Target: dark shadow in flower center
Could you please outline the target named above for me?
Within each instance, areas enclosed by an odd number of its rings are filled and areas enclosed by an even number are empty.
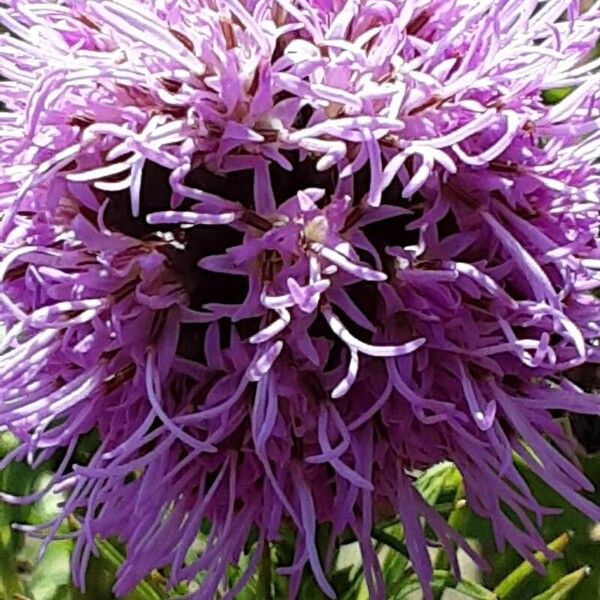
[[[198,266],[198,262],[204,257],[224,254],[228,249],[241,243],[243,238],[242,233],[227,225],[213,226],[203,225],[187,229],[166,225],[150,225],[145,221],[148,214],[169,210],[172,192],[169,182],[170,170],[148,161],[143,170],[140,197],[140,216],[134,217],[131,210],[130,194],[128,190],[107,193],[108,203],[105,213],[105,223],[112,230],[146,242],[160,243],[158,247],[167,257],[174,273],[189,295],[189,308],[200,311],[209,303],[242,304],[248,291],[248,283],[244,277],[208,271]],[[214,174],[203,168],[198,168],[189,175],[185,184],[248,206],[252,206],[252,171],[240,171],[224,177]],[[177,353],[186,358],[205,363],[204,340],[208,324],[182,324]],[[222,340],[225,348],[230,340],[226,330],[229,325],[223,324]],[[192,201],[184,200],[180,210],[190,209]],[[259,326],[255,323],[254,330]]]
[[[132,215],[129,190],[107,193],[108,203],[105,213],[105,222],[109,228],[148,243],[153,243],[168,258],[171,268],[189,296],[189,309],[203,312],[209,304],[242,305],[249,290],[247,277],[208,271],[197,265],[205,257],[225,254],[230,249],[243,243],[243,233],[229,225],[201,225],[186,229],[175,225],[149,225],[145,220],[150,213],[171,210],[172,189],[169,183],[170,170],[146,160],[142,175],[139,217]],[[418,243],[418,231],[406,229],[422,212],[420,198],[402,199],[400,182],[396,180],[384,191],[382,203],[412,209],[411,214],[386,219],[363,227],[363,232],[383,261],[387,272],[385,249],[390,246],[406,246]],[[289,172],[273,162],[270,166],[271,185],[278,206],[304,189],[311,187],[324,188],[328,198],[334,194],[338,181],[337,169],[331,169],[321,172],[316,169],[316,158],[309,156],[301,162],[299,151],[282,151],[293,166]],[[212,172],[201,164],[188,174],[184,183],[188,186],[224,198],[250,210],[254,207],[254,171],[244,170],[222,174]],[[178,355],[205,364],[204,342],[208,324],[186,324],[181,325],[178,347]],[[344,287],[350,298],[367,319],[377,327],[377,284],[373,282],[358,282]],[[343,344],[321,317],[317,317],[309,331],[311,337],[323,337],[333,343],[326,369],[331,369],[347,359]],[[255,333],[261,326],[257,318],[234,322],[221,317],[219,324],[222,351],[229,347],[232,327],[244,339]],[[368,164],[354,175],[354,196],[356,205],[368,194],[371,179]],[[372,341],[372,333],[357,324],[340,310],[335,311],[351,333],[367,342]],[[358,252],[362,262],[376,267],[374,258],[362,250]],[[178,209],[187,210],[193,207],[194,202],[186,198]],[[357,206],[359,213],[364,209]]]
[[[338,175],[336,169],[329,169],[325,171],[318,171],[316,167],[317,159],[309,157],[300,162],[300,152],[295,150],[291,151],[284,150],[280,152],[293,166],[292,171],[287,171],[274,162],[269,167],[272,188],[274,193],[276,205],[279,206],[302,190],[311,187],[324,189],[328,197],[334,193],[338,180]]]

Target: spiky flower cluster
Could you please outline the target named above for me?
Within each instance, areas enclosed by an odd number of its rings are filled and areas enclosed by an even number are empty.
[[[570,445],[553,419],[555,409],[600,415],[600,403],[566,379],[567,370],[597,358],[600,305],[590,292],[596,287],[600,135],[600,60],[590,58],[600,30],[600,4],[581,13],[578,0],[289,0],[10,0],[0,11],[0,22],[10,31],[0,41],[0,97],[6,109],[0,115],[0,318],[7,328],[0,357],[0,424],[23,442],[8,458],[41,462],[60,449],[64,458],[52,485],[68,492],[63,512],[82,518],[74,560],[81,585],[96,536],[118,536],[128,548],[115,591],[122,596],[155,567],[170,566],[171,584],[203,575],[196,598],[212,600],[251,536],[257,539],[248,571],[224,597],[233,599],[252,573],[265,547],[286,528],[296,535],[296,555],[287,572],[293,598],[307,563],[327,597],[336,595],[327,577],[337,536],[350,530],[360,543],[370,595],[384,599],[386,590],[369,535],[377,518],[400,515],[413,565],[426,587],[432,573],[422,517],[455,562],[455,546],[471,549],[414,490],[413,474],[440,461],[452,460],[462,472],[469,506],[491,521],[499,547],[508,542],[529,560],[544,544],[530,518],[544,514],[511,461],[514,452],[575,506],[599,520],[600,511],[579,494],[591,487],[570,460]],[[78,439],[97,426],[101,446],[87,465],[71,464]],[[331,524],[330,553],[320,557],[315,537],[319,524]],[[557,105],[543,103],[543,90],[572,88]],[[194,543],[203,524],[210,533],[204,547]]]

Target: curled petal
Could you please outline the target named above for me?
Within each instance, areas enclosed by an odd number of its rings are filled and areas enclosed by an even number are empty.
[[[374,345],[368,344],[359,340],[351,334],[337,317],[333,313],[329,307],[326,306],[322,308],[322,312],[333,332],[350,347],[364,354],[375,357],[393,357],[400,356],[414,352],[426,342],[425,338],[417,338],[403,344],[397,345]]]

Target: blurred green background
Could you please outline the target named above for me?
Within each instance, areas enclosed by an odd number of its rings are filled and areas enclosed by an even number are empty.
[[[425,498],[480,551],[492,566],[491,573],[481,573],[463,556],[462,561],[466,578],[465,582],[456,582],[449,573],[445,556],[434,553],[435,575],[434,584],[436,600],[461,600],[472,598],[483,600],[600,600],[600,525],[592,522],[570,507],[541,481],[523,466],[519,466],[543,505],[563,508],[562,514],[546,518],[543,527],[544,538],[556,549],[562,551],[563,557],[549,564],[545,576],[538,575],[511,550],[501,553],[496,552],[488,523],[473,514],[463,498],[460,475],[450,463],[442,463],[421,474],[416,484]],[[32,506],[17,507],[0,504],[0,598],[10,600],[106,600],[115,598],[111,589],[125,550],[114,540],[97,540],[98,556],[93,558],[88,571],[86,591],[82,592],[71,584],[70,559],[73,544],[69,539],[52,542],[40,562],[37,558],[41,541],[14,529],[14,523],[39,525],[47,522],[58,514],[61,495],[52,493]],[[419,600],[423,595],[406,556],[401,524],[388,522],[373,530],[373,541],[379,552],[391,600]],[[294,541],[291,533],[284,533],[282,541],[267,552],[256,574],[238,598],[242,600],[287,598],[287,580],[275,573],[276,566],[290,564]],[[339,598],[345,600],[369,600],[361,569],[359,553],[353,540],[349,538],[340,541],[334,573],[331,578]],[[57,463],[46,463],[34,471],[22,464],[12,464],[0,473],[0,490],[21,495],[43,488]],[[198,582],[190,582],[174,590],[165,588],[167,571],[154,573],[127,596],[127,600],[163,600],[180,597],[197,588]],[[600,488],[600,453],[583,453],[581,466],[592,482]],[[301,599],[317,600],[324,598],[307,569],[300,595]],[[91,436],[82,442],[75,458],[76,462],[86,463],[96,442]],[[0,437],[0,454],[4,455],[15,443],[7,435]],[[231,582],[236,580],[248,559],[244,555],[238,568],[231,568]],[[72,519],[61,526],[61,533],[67,533],[77,527],[77,521]],[[203,535],[199,531],[198,548],[202,547]],[[322,531],[324,541],[328,532]]]

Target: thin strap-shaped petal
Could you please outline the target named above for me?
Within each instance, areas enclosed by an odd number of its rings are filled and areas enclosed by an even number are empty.
[[[377,346],[365,343],[359,340],[351,334],[339,319],[335,316],[333,312],[328,306],[322,308],[323,314],[332,330],[336,335],[350,347],[370,356],[379,357],[392,357],[412,353],[425,343],[425,338],[419,338],[397,345],[383,345]]]

